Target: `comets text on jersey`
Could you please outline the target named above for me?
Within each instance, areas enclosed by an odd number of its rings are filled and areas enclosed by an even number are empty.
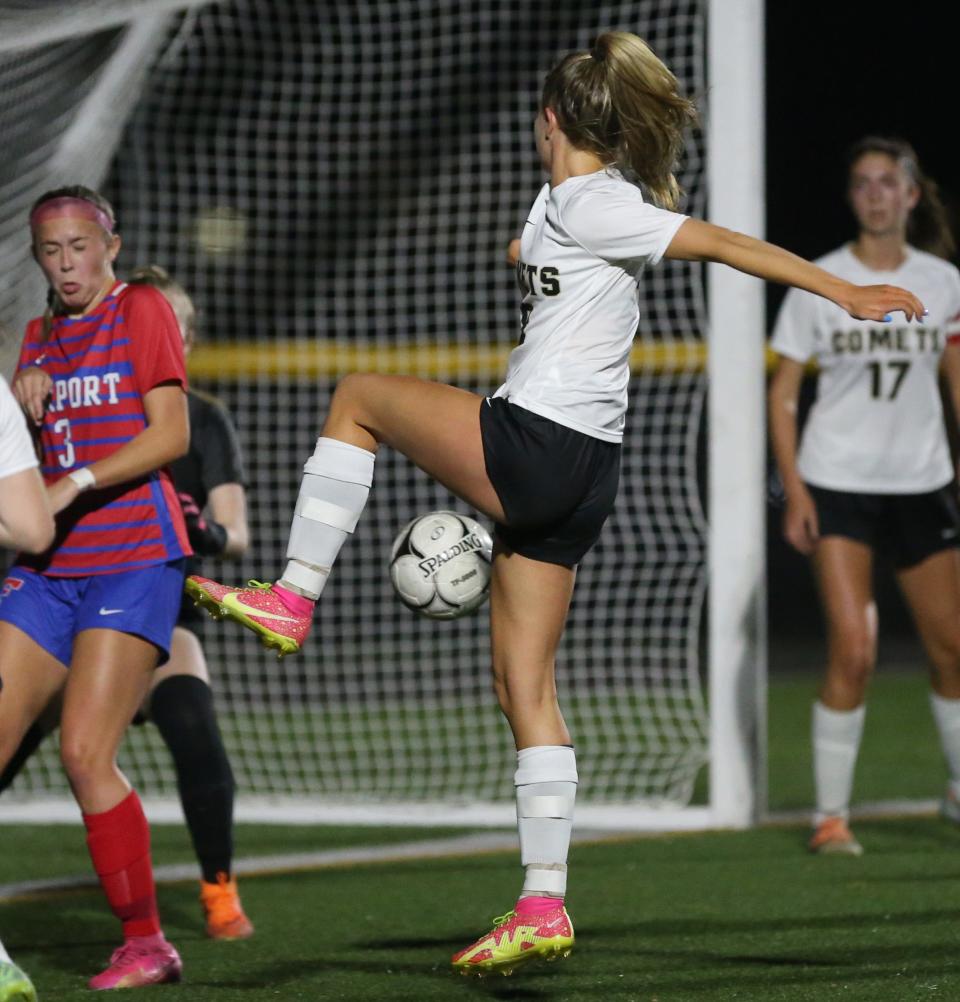
[[[944,346],[943,334],[938,327],[910,326],[857,328],[845,330],[834,330],[830,337],[831,349],[838,354],[856,354],[882,351],[907,352],[941,352]]]

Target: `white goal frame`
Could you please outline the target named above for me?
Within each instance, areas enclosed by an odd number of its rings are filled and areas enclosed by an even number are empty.
[[[686,807],[584,804],[576,809],[578,828],[632,831],[671,831],[747,827],[759,821],[766,809],[766,675],[764,459],[765,455],[764,370],[765,309],[763,284],[725,267],[708,267],[708,368],[709,568],[706,684],[709,704],[709,795],[707,804]],[[763,0],[704,0],[707,11],[708,92],[706,96],[708,219],[718,224],[759,236],[764,231]],[[516,817],[511,803],[387,803],[364,805],[305,798],[241,798],[236,805],[237,821],[411,825],[512,826]],[[0,804],[0,821],[77,822],[80,813],[72,802],[59,798]],[[180,805],[172,798],[144,800],[151,821],[179,821]],[[163,10],[194,5],[201,0],[163,0]]]

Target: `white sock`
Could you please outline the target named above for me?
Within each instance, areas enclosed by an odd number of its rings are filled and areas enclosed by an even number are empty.
[[[818,701],[813,705],[812,734],[816,804],[814,823],[818,824],[827,817],[848,818],[855,766],[860,744],[865,716],[865,705],[849,711],[833,710]]]
[[[315,452],[305,465],[287,549],[288,564],[279,583],[315,600],[319,597],[342,545],[353,532],[365,505],[372,482],[375,457],[373,453],[338,440],[322,437],[317,442]]]
[[[950,776],[950,784],[954,794],[960,798],[960,699],[944,698],[931,690],[930,700],[933,716],[940,736],[941,744]]]
[[[13,962],[9,955],[6,951],[3,945],[2,941],[0,941],[0,962]]]
[[[571,836],[573,811],[578,778],[574,750],[568,746],[535,746],[518,751],[518,766],[514,777],[522,864],[525,868],[525,878],[520,897],[535,896],[563,898],[566,890],[567,858]]]

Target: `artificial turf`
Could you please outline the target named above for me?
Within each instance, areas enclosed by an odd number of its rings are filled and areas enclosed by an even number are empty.
[[[933,818],[866,822],[857,829],[867,851],[862,858],[812,858],[805,854],[800,828],[772,827],[753,831],[633,839],[572,849],[570,910],[577,927],[578,945],[570,959],[504,978],[472,982],[448,972],[447,957],[477,935],[491,916],[506,909],[517,889],[518,870],[511,854],[363,866],[244,879],[244,904],[258,927],[254,939],[239,944],[204,941],[193,884],[161,886],[160,903],[167,934],[183,953],[186,977],[183,985],[130,991],[123,997],[179,1000],[439,1000],[481,998],[532,1000],[655,1000],[954,999],[960,997],[960,953],[952,882],[960,876],[960,833]],[[95,891],[0,905],[0,927],[11,953],[33,974],[44,1001],[89,999],[82,984],[115,945],[116,927]],[[279,829],[261,828],[241,831],[244,842],[265,853],[289,844]],[[33,833],[15,827],[5,831],[6,857],[29,858]],[[65,843],[76,838],[76,829],[59,829]],[[314,831],[314,844],[325,841],[326,831]]]
[[[912,1000],[960,998],[960,933],[953,881],[960,877],[960,831],[932,816],[861,822],[855,828],[866,850],[862,858],[813,858],[804,851],[805,826],[770,826],[751,831],[627,839],[572,848],[569,904],[579,939],[570,959],[477,983],[449,973],[448,956],[484,931],[490,918],[510,907],[520,876],[515,852],[357,866],[242,879],[243,900],[258,929],[252,941],[215,944],[204,939],[194,883],[161,886],[160,905],[166,931],[184,955],[184,985],[128,991],[124,998],[229,1002],[233,1000],[437,1000],[490,998],[503,1000],[669,1002],[681,1000]],[[101,966],[116,943],[117,928],[96,891],[78,891],[0,905],[0,936],[36,981],[44,1002],[88,999],[84,980]],[[871,797],[936,796],[943,774],[920,677],[890,676],[875,687],[864,746],[860,791]],[[771,689],[771,787],[781,806],[805,804],[810,682],[774,680]],[[90,872],[79,828],[0,827],[0,882]],[[447,832],[394,829],[243,826],[237,832],[238,849],[245,857],[425,837]],[[178,825],[154,828],[156,862],[183,862],[192,858],[186,836]]]

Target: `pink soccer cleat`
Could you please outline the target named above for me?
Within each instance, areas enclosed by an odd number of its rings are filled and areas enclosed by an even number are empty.
[[[510,976],[517,967],[539,959],[551,961],[569,955],[574,946],[574,933],[571,921],[561,902],[551,911],[524,916],[512,911],[493,920],[494,928],[470,946],[454,955],[451,961],[453,967],[462,974],[483,976],[492,972]]]
[[[178,982],[182,974],[182,963],[176,950],[164,937],[162,933],[149,936],[132,937],[112,953],[108,968],[90,980],[88,986],[94,990],[108,990]]]
[[[265,647],[277,650],[279,657],[300,651],[312,624],[312,616],[307,614],[299,615],[290,609],[269,584],[253,581],[246,588],[226,586],[200,576],[189,576],[185,583],[185,589],[196,605],[202,607],[216,619],[227,618],[234,620],[256,633]]]

